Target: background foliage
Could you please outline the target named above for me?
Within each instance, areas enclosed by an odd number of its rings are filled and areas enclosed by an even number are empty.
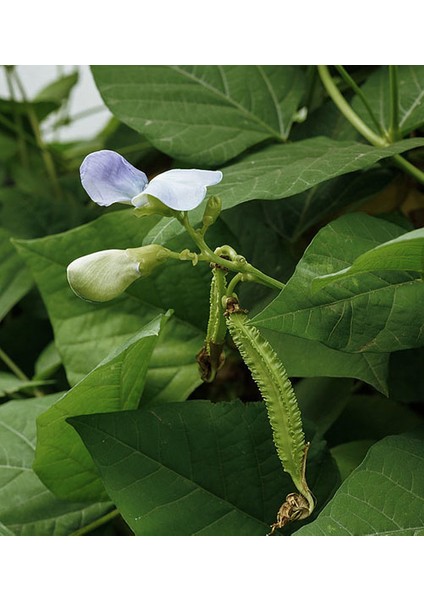
[[[241,302],[280,357],[294,383],[311,445],[307,480],[318,501],[313,516],[282,531],[286,535],[420,535],[424,531],[423,332],[424,199],[422,169],[424,161],[424,66],[398,67],[396,78],[398,105],[396,128],[390,94],[390,70],[385,67],[350,68],[348,72],[332,70],[333,78],[360,119],[386,143],[379,146],[362,137],[337,108],[313,67],[264,66],[186,67],[98,66],[91,69],[96,85],[114,117],[94,139],[63,144],[44,142],[40,127],[48,116],[56,118],[59,127],[79,74],[59,78],[29,102],[13,67],[5,69],[13,96],[0,101],[0,535],[266,535],[286,494],[292,491],[291,480],[281,469],[260,395],[229,338],[226,364],[212,385],[201,384],[195,360],[207,327],[210,270],[176,262],[133,284],[120,298],[103,304],[86,303],[72,293],[66,279],[66,265],[78,256],[99,250],[159,243],[178,250],[191,245],[178,223],[158,216],[138,219],[125,206],[104,211],[89,200],[79,182],[78,166],[89,151],[106,148],[118,151],[150,177],[171,167],[220,168],[225,177],[213,191],[223,199],[223,213],[208,234],[209,245],[231,244],[254,265],[288,285],[280,293],[249,283],[240,289]],[[192,214],[193,223],[201,219],[203,206]]]

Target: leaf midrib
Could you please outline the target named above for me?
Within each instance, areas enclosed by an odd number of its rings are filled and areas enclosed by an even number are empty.
[[[294,316],[300,313],[310,311],[331,307],[331,306],[343,303],[350,302],[354,299],[364,296],[394,288],[398,289],[402,286],[414,284],[422,280],[419,278],[415,279],[412,279],[406,282],[389,284],[380,288],[373,290],[368,290],[364,292],[358,293],[349,298],[342,299],[331,302],[320,303],[319,305],[314,305],[310,307],[301,308],[297,310],[293,310],[265,318],[267,319],[255,320],[253,322],[259,326],[265,327],[263,323],[280,319],[283,317]]]
[[[189,73],[180,67],[176,66],[169,66],[169,68],[186,77],[194,81],[216,96],[230,104],[251,120],[259,124],[263,128],[271,133],[273,137],[277,139],[281,142],[285,141],[281,134],[283,132],[278,132],[253,113],[249,111],[242,105],[237,102],[231,97],[226,95],[211,85],[206,83],[204,80],[200,79],[194,75]]]

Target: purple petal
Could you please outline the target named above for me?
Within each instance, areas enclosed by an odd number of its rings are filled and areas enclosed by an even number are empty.
[[[148,194],[153,196],[172,209],[185,211],[194,209],[202,202],[206,195],[208,186],[214,185],[220,182],[223,174],[219,171],[213,171],[194,169],[175,169],[163,173],[153,178],[143,191],[143,192],[133,199],[134,206],[142,206]]]
[[[147,185],[148,180],[145,174],[134,167],[120,155],[114,151],[106,150],[101,150],[90,154],[85,158],[80,168],[81,181],[84,188],[93,201],[102,206],[108,206],[117,202],[131,203],[132,199],[143,191]]]

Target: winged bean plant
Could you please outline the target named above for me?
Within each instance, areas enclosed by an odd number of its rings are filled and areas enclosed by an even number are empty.
[[[16,67],[3,67],[10,95],[0,100],[0,334],[0,535],[286,535],[422,535],[424,531],[424,284],[424,66],[92,66],[92,76],[112,119],[95,137],[73,142],[46,141],[47,128],[60,133],[74,119],[69,112],[72,90],[78,83],[78,70],[53,82],[29,100]]]

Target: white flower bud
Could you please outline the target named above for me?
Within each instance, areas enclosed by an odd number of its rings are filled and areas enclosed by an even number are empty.
[[[149,276],[156,267],[167,259],[172,253],[166,248],[155,244],[137,248],[131,248],[124,250],[112,249],[96,252],[76,259],[67,267],[67,274],[69,285],[76,294],[83,299],[100,302],[107,301],[115,298],[125,291],[133,282],[140,278]]]
[[[70,286],[75,293],[83,299],[100,302],[107,301],[119,296],[126,288],[140,277],[139,262],[129,255],[126,250],[110,249],[83,256],[73,261],[67,268],[67,277]]]

